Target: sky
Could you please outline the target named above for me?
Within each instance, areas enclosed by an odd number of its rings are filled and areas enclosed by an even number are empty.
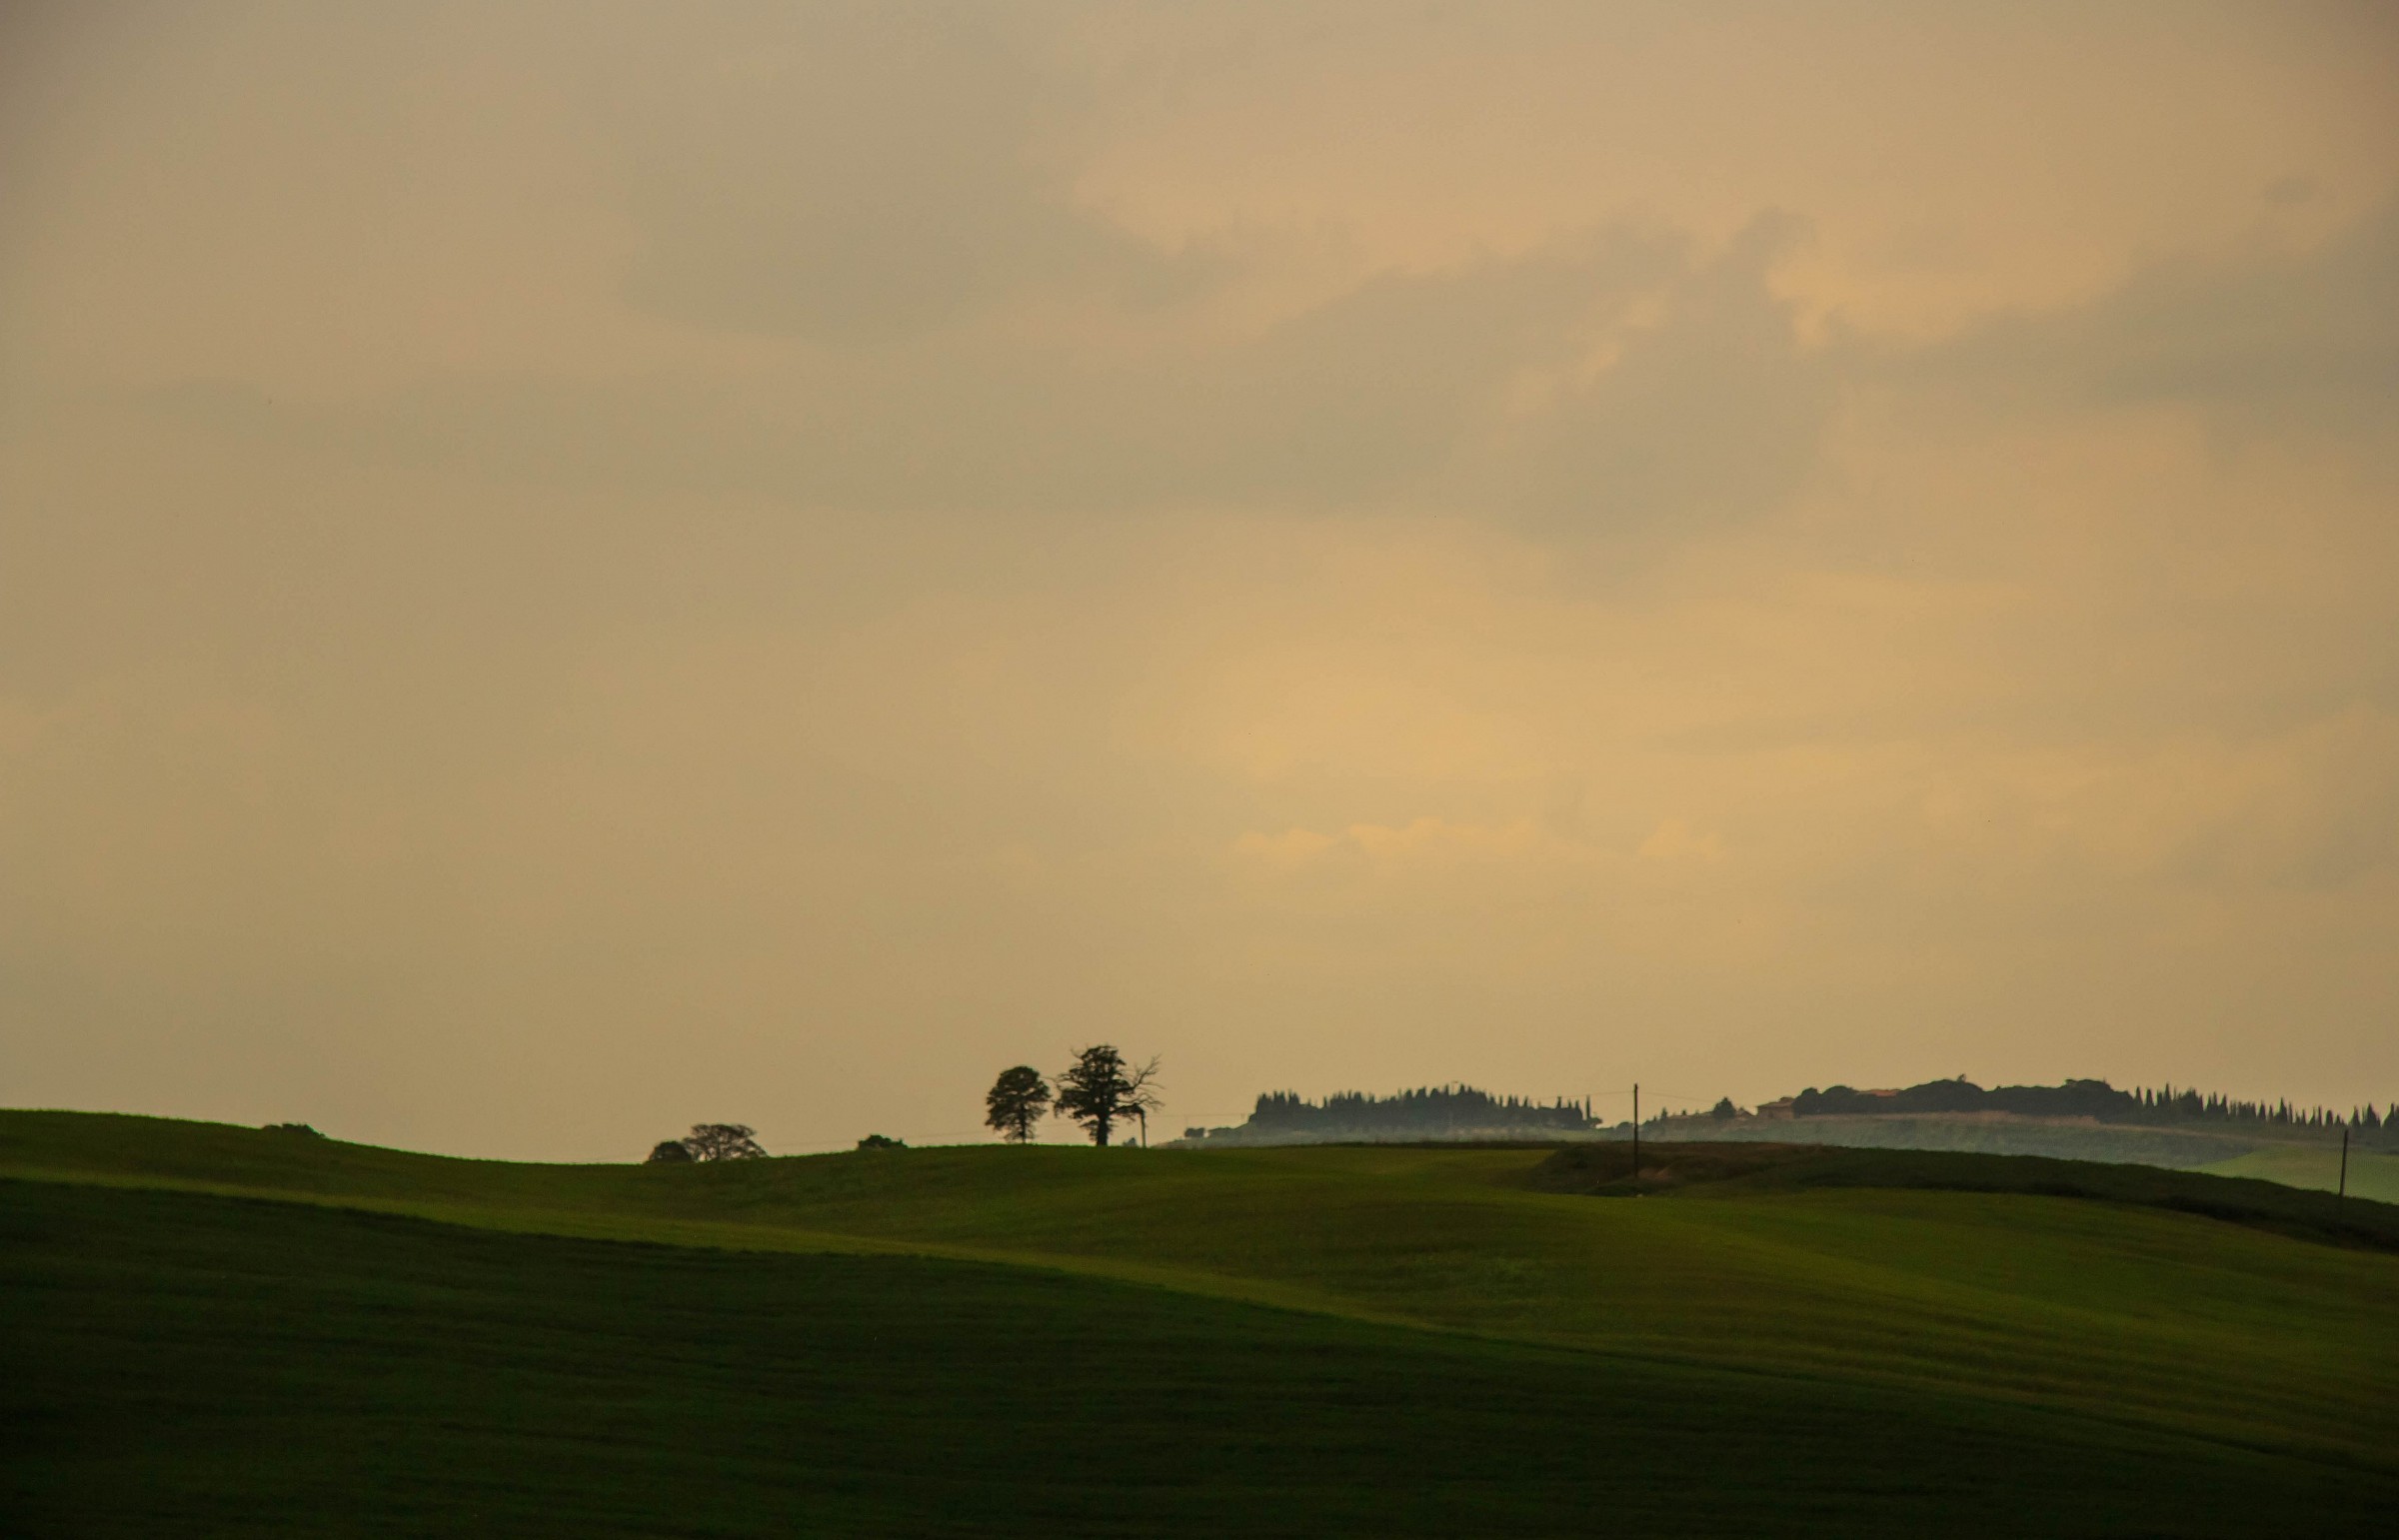
[[[749,1122],[774,1151],[976,1139],[994,1075],[1102,1040],[1161,1063],[1164,1132],[1239,1121],[1256,1095],[1449,1083],[1643,1109],[1967,1075],[1986,1085],[2090,1076],[2340,1105],[2399,1099],[2399,12],[2384,4],[108,4],[0,5],[0,1103],[313,1124],[337,1136],[480,1156],[621,1160],[701,1119]]]

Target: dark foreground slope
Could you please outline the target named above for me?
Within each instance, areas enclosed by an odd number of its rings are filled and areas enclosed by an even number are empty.
[[[2303,1513],[2310,1529],[2363,1532],[2399,1503],[2392,1473],[1962,1395],[1656,1363],[1276,1310],[1054,1271],[911,1256],[782,1255],[501,1233],[336,1208],[181,1192],[0,1181],[0,1528],[27,1534],[931,1535],[1751,1534],[2259,1535]]]

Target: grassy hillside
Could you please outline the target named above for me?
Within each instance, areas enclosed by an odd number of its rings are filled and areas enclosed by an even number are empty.
[[[2249,1154],[2205,1167],[2212,1174],[2268,1180],[2296,1187],[2332,1192],[2339,1178],[2341,1156],[2337,1145],[2282,1145],[2259,1149]],[[2351,1195],[2399,1206],[2399,1154],[2352,1150],[2349,1156],[2348,1191]]]
[[[796,1289],[807,1313],[851,1284],[901,1309],[921,1279],[983,1279],[991,1288],[1075,1289],[1207,1315],[1227,1333],[1294,1331],[1331,1353],[1331,1332],[1369,1359],[1426,1352],[1485,1390],[1459,1391],[1461,1409],[1497,1416],[1478,1353],[1555,1366],[1586,1400],[1541,1404],[1543,1426],[1606,1427],[1611,1407],[1705,1409],[1732,1397],[1756,1412],[1755,1449],[1800,1448],[1812,1408],[1857,1407],[1852,1449],[1883,1448],[1903,1430],[1969,1428],[2004,1445],[2011,1482],[2075,1467],[2050,1447],[2061,1437],[2123,1475],[2055,1490],[2212,1491],[2189,1470],[2151,1486],[2140,1469],[2248,1469],[2242,1489],[2399,1499],[2399,1258],[2142,1206],[2013,1192],[1720,1185],[1632,1203],[1537,1188],[1548,1149],[1316,1148],[1205,1152],[969,1148],[835,1155],[700,1167],[546,1166],[452,1160],[220,1126],[68,1114],[0,1113],[0,1173],[51,1178],[8,1188],[10,1211],[36,1207],[69,1180],[80,1204],[134,1203],[107,1223],[55,1220],[56,1264],[124,1291],[123,1320],[191,1290],[143,1282],[125,1256],[155,1256],[164,1274],[209,1272],[204,1262],[172,1260],[176,1245],[241,1249],[206,1212],[272,1216],[293,1289],[326,1291],[361,1342],[349,1249],[390,1234],[437,1294],[451,1255],[510,1255],[493,1278],[632,1256],[691,1270],[692,1310],[715,1310],[716,1289]],[[1828,1481],[1878,1514],[1907,1511],[1904,1493],[1961,1492],[1950,1452],[1836,1465]],[[1716,1471],[1727,1516],[1771,1490],[1798,1494],[1823,1471],[1719,1459],[1687,1428],[1661,1468]],[[976,1386],[1017,1375],[988,1333],[919,1341],[873,1331],[904,1362],[943,1361]],[[1565,1530],[1575,1491],[1622,1491],[1628,1475],[1558,1468],[1528,1481],[1559,1503],[1532,1530]],[[1190,1360],[1192,1407],[1277,1380],[1210,1370],[1212,1347]],[[1382,1448],[1421,1408],[1316,1431]],[[649,1329],[646,1306],[577,1328],[598,1341]],[[375,1209],[515,1235],[372,1222],[327,1208]],[[495,1283],[489,1300],[460,1283],[459,1309],[537,1310]],[[1154,1404],[1128,1427],[1174,1427],[1173,1445],[1198,1435]],[[1060,1326],[1028,1326],[1026,1353],[1046,1363]],[[210,1203],[206,1193],[301,1198],[307,1206]],[[673,1250],[595,1246],[536,1236],[665,1241]],[[1237,1395],[1204,1421],[1268,1417]],[[1532,1431],[1492,1422],[1472,1438],[1521,1443]],[[590,1285],[598,1298],[641,1298],[629,1282]],[[1453,1370],[1406,1358],[1428,1386]],[[1111,1384],[1088,1392],[1104,1408],[1128,1393]],[[1307,1483],[1306,1460],[1265,1481]],[[1356,1408],[1415,1404],[1378,1391]],[[705,1359],[666,1343],[675,1364]]]
[[[770,1256],[497,1234],[352,1212],[182,1194],[0,1183],[0,1285],[9,1300],[0,1411],[17,1430],[0,1462],[0,1490],[17,1520],[44,1534],[432,1533],[768,1535],[1691,1533],[2237,1534],[2301,1506],[2324,1523],[2361,1523],[2398,1488],[2370,1474],[1955,1395],[1913,1393],[1623,1361],[1257,1308],[1051,1272],[912,1257]]]
[[[1539,1189],[1605,1196],[1662,1195],[1725,1197],[1779,1191],[1842,1188],[2005,1193],[2074,1198],[2193,1214],[2305,1239],[2399,1253],[2399,1207],[2372,1201],[2353,1202],[2288,1183],[2229,1173],[2195,1173],[2149,1166],[1951,1151],[1712,1142],[1644,1144],[1638,1158],[1630,1144],[1568,1145],[1553,1150],[1529,1172],[1528,1184]]]

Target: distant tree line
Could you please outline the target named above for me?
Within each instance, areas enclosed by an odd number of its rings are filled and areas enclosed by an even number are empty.
[[[1561,1098],[1546,1104],[1514,1096],[1499,1097],[1465,1084],[1405,1089],[1388,1096],[1338,1091],[1315,1103],[1287,1091],[1261,1094],[1241,1132],[1267,1134],[1343,1134],[1446,1133],[1528,1130],[1582,1130],[1592,1125],[1587,1103]]]
[[[1962,1076],[1886,1091],[1866,1091],[1843,1085],[1807,1088],[1788,1100],[1792,1117],[1999,1112],[2036,1117],[2083,1117],[2120,1124],[2204,1126],[2213,1129],[2335,1138],[2346,1132],[2359,1144],[2399,1148],[2399,1104],[2357,1107],[2345,1116],[2326,1108],[2239,1099],[2177,1087],[2117,1089],[2104,1079],[2069,1079],[2056,1086],[2020,1085],[1984,1088]],[[1363,1138],[1590,1130],[1595,1124],[1587,1102],[1562,1097],[1545,1103],[1456,1084],[1400,1090],[1388,1096],[1338,1091],[1316,1103],[1287,1090],[1263,1093],[1240,1129],[1187,1130],[1187,1136],[1244,1135]],[[1147,1142],[1147,1114],[1160,1106],[1157,1059],[1134,1065],[1112,1044],[1085,1047],[1053,1081],[1028,1064],[1004,1069],[987,1095],[987,1124],[1011,1142],[1030,1142],[1047,1115],[1072,1119],[1098,1145],[1109,1146],[1130,1122]],[[658,1142],[647,1159],[654,1164],[761,1158],[767,1153],[747,1124],[702,1123],[682,1138]],[[1655,1113],[1650,1125],[1722,1122],[1750,1116],[1723,1097],[1705,1112]],[[901,1141],[875,1133],[859,1141],[860,1149],[904,1148]],[[268,1124],[274,1130],[315,1134],[306,1124]]]
[[[1845,1085],[1805,1089],[1792,1099],[1791,1112],[1798,1117],[1879,1114],[1995,1111],[2045,1117],[2089,1117],[2102,1122],[2156,1125],[2196,1124],[2261,1131],[2277,1130],[2336,1137],[2345,1127],[2367,1144],[2380,1142],[2387,1135],[2399,1138],[2399,1103],[2382,1113],[2370,1105],[2354,1109],[2346,1117],[2323,1107],[2300,1109],[2287,1102],[2248,1101],[2176,1087],[2117,1089],[2104,1079],[2070,1079],[2057,1086],[2006,1086],[1984,1089],[1961,1076],[1890,1091],[1861,1091]]]
[[[2399,1140],[2399,1102],[2379,1113],[2371,1104],[2354,1108],[2345,1116],[2321,1106],[2302,1109],[2283,1099],[2272,1103],[2244,1100],[2169,1086],[2132,1092],[2139,1108],[2129,1121],[2165,1123],[2192,1123],[2307,1132],[2336,1138],[2344,1128],[2369,1143],[2385,1139]]]

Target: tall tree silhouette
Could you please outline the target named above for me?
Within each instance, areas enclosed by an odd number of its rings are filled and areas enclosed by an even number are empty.
[[[1039,1122],[1049,1109],[1053,1096],[1051,1085],[1032,1066],[1020,1065],[1003,1071],[987,1095],[987,1125],[1000,1132],[1007,1141],[1023,1143],[1030,1141]]]
[[[1107,1146],[1117,1124],[1130,1117],[1146,1122],[1147,1111],[1161,1104],[1154,1083],[1159,1060],[1155,1058],[1138,1067],[1131,1066],[1114,1045],[1102,1044],[1081,1049],[1074,1064],[1059,1075],[1055,1111],[1082,1124],[1098,1146]]]

